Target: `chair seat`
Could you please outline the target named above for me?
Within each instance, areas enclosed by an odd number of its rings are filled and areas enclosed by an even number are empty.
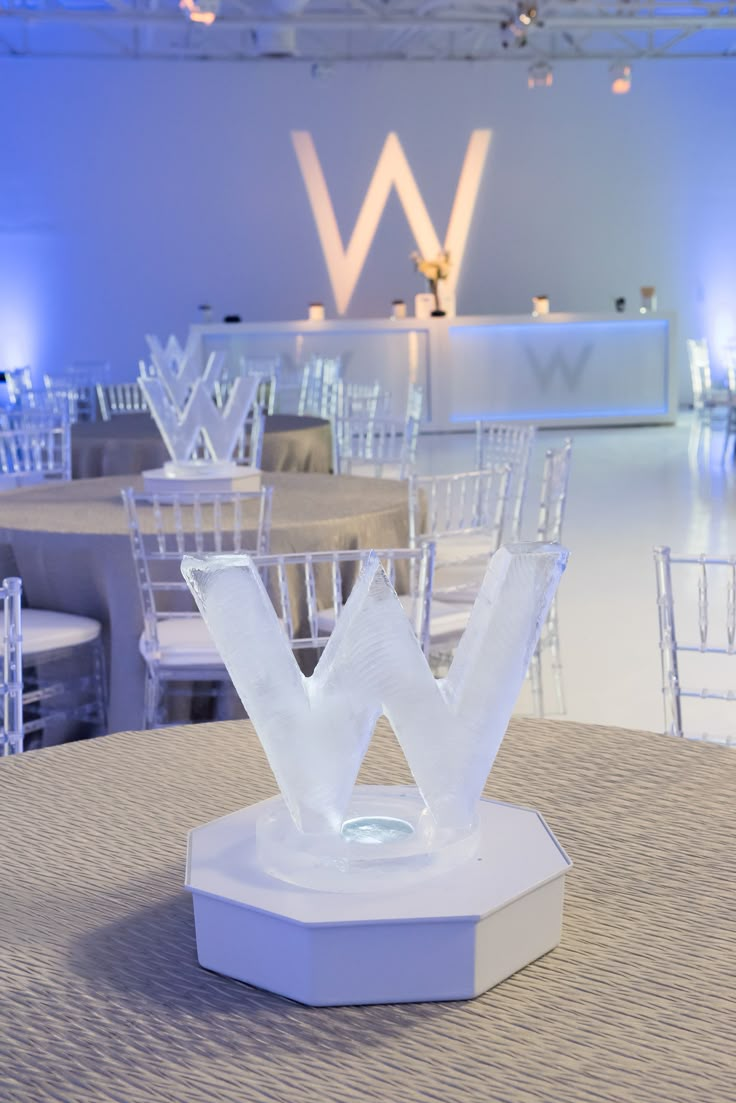
[[[160,620],[157,625],[159,649],[153,654],[144,632],[140,639],[139,645],[141,653],[145,659],[153,658],[162,665],[188,667],[212,666],[223,667],[222,660],[213,642],[204,620],[198,614],[184,617],[174,617]]]
[[[433,598],[431,608],[429,636],[432,644],[461,636],[467,625],[474,602],[474,598],[465,603],[454,601],[445,601],[441,599]]]
[[[81,646],[94,641],[100,636],[101,626],[95,619],[59,612],[37,609],[23,608],[21,615],[22,647],[24,659],[55,651]]]
[[[383,479],[400,481],[402,478],[402,464],[399,462],[387,462],[380,464],[376,461],[360,460],[354,460],[350,462],[350,474],[357,477],[365,477],[372,478],[379,477]]]

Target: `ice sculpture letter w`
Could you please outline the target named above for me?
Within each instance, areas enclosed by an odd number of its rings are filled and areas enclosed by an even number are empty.
[[[185,557],[181,568],[267,755],[283,797],[259,828],[259,843],[270,871],[297,883],[329,886],[331,873],[345,881],[345,871],[385,868],[392,861],[438,867],[468,858],[472,850],[481,794],[502,739],[569,553],[558,545],[523,544],[502,548],[492,558],[447,678],[435,681],[407,617],[377,557],[371,555],[349,597],[311,678],[302,675],[255,564],[248,556]],[[418,789],[354,785],[377,719],[382,712],[388,718],[409,764]]]
[[[149,337],[151,365],[141,364],[140,385],[153,418],[171,457],[173,468],[188,474],[195,454],[203,441],[210,466],[217,462],[228,472],[248,415],[255,406],[260,377],[257,373],[236,378],[228,388],[223,403],[215,402],[215,391],[223,376],[225,357],[222,351],[211,352],[203,368],[197,341],[190,339],[183,350],[172,337],[163,348],[158,341]]]

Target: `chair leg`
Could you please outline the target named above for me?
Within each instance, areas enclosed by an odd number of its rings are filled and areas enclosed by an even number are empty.
[[[94,699],[95,718],[102,734],[107,733],[108,728],[107,705],[107,686],[106,667],[104,649],[101,636],[94,642],[93,661]]]
[[[144,716],[143,725],[146,730],[157,727],[160,722],[161,689],[160,680],[156,671],[147,666],[144,696]]]
[[[540,718],[544,717],[544,706],[542,680],[541,657],[541,649],[539,643],[532,656],[529,666],[529,674],[531,686],[533,709],[533,715]]]
[[[556,602],[553,602],[548,621],[548,641],[550,653],[552,674],[558,711],[563,716],[566,712],[566,705],[562,675],[562,665],[559,638],[559,628],[557,615]]]

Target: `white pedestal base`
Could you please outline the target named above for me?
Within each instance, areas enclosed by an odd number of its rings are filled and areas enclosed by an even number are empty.
[[[205,968],[310,1005],[334,1005],[459,1000],[477,996],[555,947],[560,941],[565,873],[572,865],[539,814],[533,810],[489,801],[481,801],[478,848],[471,859],[447,871],[407,885],[398,871],[395,886],[367,893],[314,891],[270,877],[256,862],[256,824],[271,801],[247,808],[193,830],[189,838],[186,886],[193,893],[198,959]]]
[[[183,473],[184,467],[180,468],[181,473],[175,472],[173,468],[164,467],[143,472],[144,487],[147,492],[163,494],[194,493],[258,492],[261,487],[261,470],[253,467],[242,466],[234,464],[213,464],[211,474],[205,466],[192,466],[189,474]]]

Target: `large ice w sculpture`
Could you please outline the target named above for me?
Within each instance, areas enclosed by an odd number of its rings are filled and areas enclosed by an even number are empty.
[[[557,943],[561,920],[561,883],[569,863],[541,818],[533,811],[482,800],[482,794],[569,553],[558,545],[527,544],[501,548],[492,559],[446,679],[435,681],[399,600],[377,558],[371,555],[350,595],[311,677],[302,675],[255,563],[247,556],[186,556],[181,569],[265,750],[282,795],[194,831],[190,841],[189,886],[194,893],[200,961],[208,967],[311,1002],[383,1002],[389,999],[453,998],[447,991],[471,995],[501,978],[493,951],[478,966],[476,937],[472,969],[455,988],[446,978],[426,987],[416,974],[416,954],[426,962],[426,949],[404,947],[409,959],[378,968],[386,983],[382,988],[363,971],[343,983],[334,977],[293,981],[264,970],[263,948],[244,965],[242,939],[235,964],[209,923],[212,896],[283,916],[307,915],[307,925],[337,922],[350,928],[363,956],[369,949],[354,924],[383,924],[451,916],[476,928],[492,900],[495,912],[560,880],[553,900],[537,899],[532,916],[519,917],[521,941],[500,968],[504,977]],[[417,788],[354,785],[379,714],[389,719],[413,774]],[[315,935],[315,954],[324,953],[328,937]],[[513,925],[505,933],[514,943],[518,933]],[[489,936],[498,950],[499,930]],[[335,944],[336,962],[346,952]]]

